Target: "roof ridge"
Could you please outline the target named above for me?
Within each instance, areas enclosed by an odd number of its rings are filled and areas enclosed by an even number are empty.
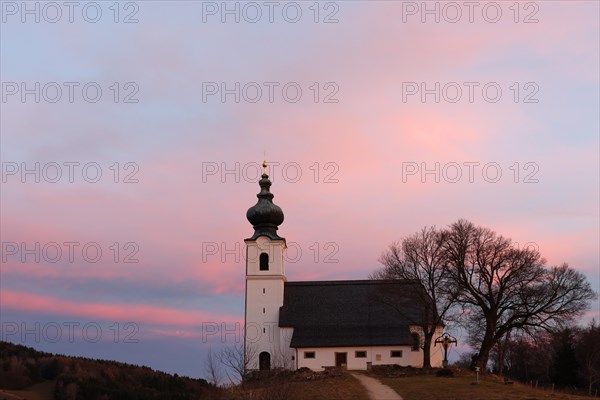
[[[365,279],[361,280],[340,280],[318,281],[289,281],[285,282],[286,285],[299,286],[305,286],[312,285],[310,286],[325,285],[339,285],[362,284],[383,284],[387,283],[394,284],[409,282],[415,281],[414,280],[402,279],[390,279],[384,280]]]

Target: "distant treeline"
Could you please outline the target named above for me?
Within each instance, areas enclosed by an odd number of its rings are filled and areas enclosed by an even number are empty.
[[[151,368],[112,361],[95,360],[79,357],[71,357],[40,352],[28,347],[0,341],[0,389],[16,390],[25,388],[35,383],[47,380],[56,380],[54,396],[55,400],[146,400],[159,399],[163,400],[212,399],[220,398],[220,389],[213,386],[202,379],[194,379],[152,370]]]
[[[571,326],[552,332],[540,332],[534,337],[515,334],[508,335],[496,344],[491,353],[490,364],[492,372],[525,383],[546,388],[553,387],[564,389],[573,393],[594,395],[600,392],[600,326],[593,321],[586,327]],[[471,363],[471,354],[463,354],[457,365],[467,368]]]

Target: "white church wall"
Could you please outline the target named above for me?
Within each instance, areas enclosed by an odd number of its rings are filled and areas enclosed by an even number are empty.
[[[434,367],[441,368],[443,359],[443,350],[440,344],[436,346],[432,342],[430,358],[431,362],[431,366]],[[443,327],[440,326],[436,328],[436,330],[433,338],[433,342],[438,337],[442,336],[443,332]]]
[[[439,337],[443,334],[443,326],[438,326],[435,331],[432,342],[430,348],[430,363],[432,367],[442,367],[443,354],[443,350],[440,345],[435,346],[435,339]],[[423,363],[423,356],[421,351],[417,352],[412,352],[417,354],[413,354],[412,358],[411,365],[417,367],[422,367]],[[418,333],[420,337],[421,343],[422,345],[424,341],[423,329],[420,326],[414,325],[410,325],[410,333]]]
[[[283,327],[279,329],[279,348],[274,348],[274,353],[276,360],[273,365],[276,367],[280,367],[288,369],[296,369],[296,352],[294,348],[290,348],[290,344],[293,333],[293,327]]]
[[[279,314],[279,309],[282,304],[284,281],[281,279],[252,279],[249,277],[247,284],[248,301],[247,305],[245,334],[246,344],[249,349],[256,354],[256,360],[258,360],[258,354],[265,351],[271,354],[271,360],[272,364],[276,351],[286,344],[289,349],[289,341],[287,344],[281,343],[281,334],[278,326]],[[259,368],[257,363],[256,367],[252,366],[251,369]]]
[[[442,366],[443,356],[443,350],[440,345],[435,346],[435,347],[432,345],[430,357],[430,362],[432,367],[439,368],[443,367]]]
[[[335,366],[336,353],[346,353],[347,369],[354,370],[365,370],[369,361],[373,365],[396,364],[403,366],[413,365],[415,357],[422,363],[422,351],[412,351],[410,346],[364,346],[362,347],[337,347],[301,348],[297,349],[298,367],[306,367],[316,371],[323,370],[324,367]],[[401,351],[401,357],[392,357],[392,351]],[[366,352],[365,357],[357,357],[357,352]],[[314,358],[306,358],[307,353],[314,353]]]
[[[247,355],[250,360],[249,369],[259,369],[259,353],[268,352],[270,356],[270,363],[273,367],[277,363],[286,364],[292,357],[287,353],[294,350],[289,349],[289,339],[286,343],[282,342],[281,332],[278,326],[279,316],[279,310],[283,303],[284,285],[285,280],[283,262],[283,251],[286,243],[282,240],[272,241],[263,235],[254,240],[246,240],[247,250],[246,273],[246,305],[245,342]],[[268,270],[260,270],[260,253],[267,253],[269,257]]]
[[[250,240],[246,240],[246,253],[247,275],[261,276],[276,275],[285,275],[285,270],[283,257],[285,248],[285,240],[272,240],[264,236],[260,236],[254,241]],[[260,270],[259,258],[261,253],[267,253],[269,256],[269,269],[265,271]]]
[[[278,328],[279,336],[277,344],[274,343],[271,348],[272,368],[296,369],[296,362],[295,358],[296,350],[290,347],[290,343],[293,332],[293,328],[285,327],[283,328]]]

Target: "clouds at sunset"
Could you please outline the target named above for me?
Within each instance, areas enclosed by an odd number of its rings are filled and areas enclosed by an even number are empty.
[[[66,320],[138,321],[146,325],[147,346],[160,342],[162,355],[141,356],[142,350],[131,351],[132,362],[145,361],[174,372],[199,375],[189,364],[179,370],[176,361],[189,351],[203,354],[209,347],[197,339],[202,321],[214,320],[233,324],[244,319],[244,240],[253,233],[244,213],[257,202],[257,168],[266,152],[275,200],[286,215],[279,231],[290,247],[286,269],[289,280],[365,279],[378,265],[378,256],[392,242],[427,225],[445,226],[463,217],[521,243],[535,242],[551,266],[566,262],[583,273],[599,288],[598,183],[598,4],[593,2],[539,2],[538,23],[514,23],[512,11],[506,6],[497,25],[478,18],[475,23],[421,23],[419,14],[402,23],[402,2],[339,2],[338,24],[314,23],[307,3],[301,22],[221,23],[218,16],[203,24],[201,2],[139,2],[138,24],[97,23],[22,24],[18,20],[2,24],[2,82],[97,82],[103,89],[102,99],[94,104],[78,98],[73,102],[21,102],[18,95],[2,103],[2,162],[27,163],[98,163],[103,177],[96,183],[87,182],[79,168],[72,184],[63,176],[59,183],[34,182],[30,174],[23,184],[20,172],[2,181],[2,242],[39,244],[73,242],[98,244],[104,253],[101,262],[88,262],[79,255],[74,262],[21,261],[19,253],[2,262],[1,308],[13,321]],[[214,94],[203,101],[203,82],[225,83],[228,88],[254,81],[263,88],[263,98],[255,103]],[[406,95],[407,83],[429,88],[454,82],[463,90],[460,102],[434,101],[434,95]],[[302,98],[295,103],[284,100],[281,88],[291,81],[302,88]],[[503,89],[499,102],[485,101],[480,88],[491,81]],[[499,166],[502,177],[494,183],[482,170],[488,164]],[[127,82],[136,84],[135,103],[123,103]],[[478,82],[473,103],[469,101],[467,82]],[[278,82],[272,103],[264,82]],[[444,174],[453,174],[456,164],[462,177],[452,184]],[[98,354],[73,345],[68,351],[75,354]],[[133,249],[128,243],[137,245],[133,263],[122,262]],[[467,163],[478,163],[471,182]],[[114,101],[113,83],[119,82],[119,101]],[[522,102],[535,89],[535,103]],[[423,167],[440,171],[423,175]],[[419,170],[407,175],[409,164]],[[102,347],[106,354],[122,352]],[[514,101],[516,81],[520,100]],[[120,250],[115,263],[114,242]],[[139,182],[124,183],[128,175]],[[338,102],[324,102],[329,94]]]

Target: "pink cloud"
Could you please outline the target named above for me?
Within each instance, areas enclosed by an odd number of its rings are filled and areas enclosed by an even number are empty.
[[[6,309],[33,312],[50,315],[67,315],[73,317],[106,320],[129,320],[138,323],[144,323],[165,326],[189,327],[196,326],[209,322],[224,322],[228,324],[240,323],[240,317],[221,313],[217,314],[204,311],[197,311],[154,306],[121,304],[108,304],[65,301],[54,297],[40,296],[24,292],[5,290],[2,294],[2,306]]]

